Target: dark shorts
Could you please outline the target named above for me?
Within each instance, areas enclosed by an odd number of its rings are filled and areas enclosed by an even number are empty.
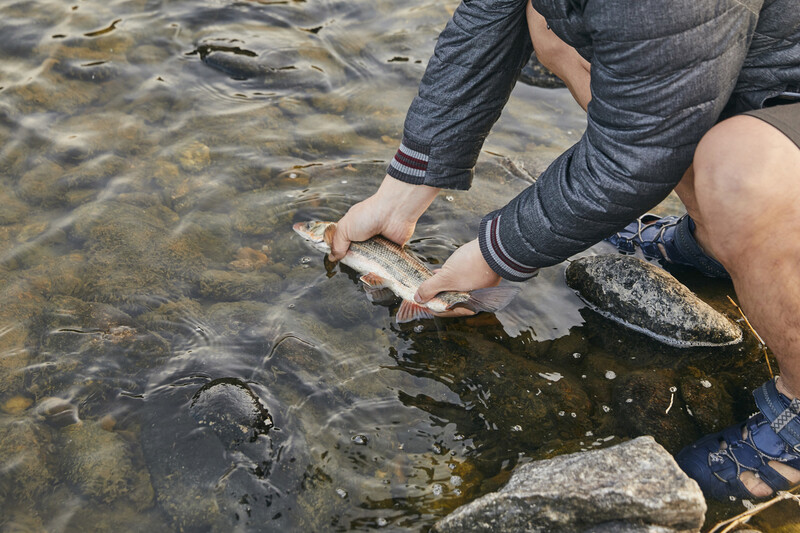
[[[777,105],[756,110],[745,112],[744,114],[756,117],[770,124],[782,132],[800,148],[800,102]]]

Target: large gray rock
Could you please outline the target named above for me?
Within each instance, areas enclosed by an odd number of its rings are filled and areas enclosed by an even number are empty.
[[[571,263],[566,270],[566,282],[588,304],[599,313],[633,329],[646,334],[660,341],[677,347],[720,346],[738,343],[742,340],[742,331],[730,320],[704,302],[667,272],[636,257],[613,254],[579,258]]]
[[[705,499],[697,484],[683,473],[670,455],[650,437],[641,437],[603,450],[572,454],[527,464],[517,469],[505,487],[461,507],[435,524],[434,529],[441,533],[472,531],[534,532],[696,532],[702,526],[706,509]]]

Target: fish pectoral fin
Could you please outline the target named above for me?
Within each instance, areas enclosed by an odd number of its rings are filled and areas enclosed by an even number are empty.
[[[391,303],[397,298],[393,292],[387,287],[376,288],[365,285],[364,287],[366,296],[370,302],[379,304],[384,303]]]
[[[452,307],[465,307],[476,312],[488,312],[492,313],[500,310],[507,306],[510,302],[520,291],[519,287],[507,286],[497,286],[471,291],[469,300],[461,304],[457,304]]]
[[[330,223],[325,229],[323,235],[323,240],[330,248],[332,245],[333,237],[336,231],[337,227],[336,223]]]
[[[397,323],[404,323],[420,319],[431,319],[435,317],[428,308],[420,305],[412,301],[407,300],[403,300],[398,310],[395,318]]]
[[[381,289],[387,286],[386,280],[379,275],[371,272],[360,277],[360,279],[365,285],[371,289]]]

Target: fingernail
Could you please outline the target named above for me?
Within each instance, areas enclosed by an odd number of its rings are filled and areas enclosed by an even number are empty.
[[[418,293],[415,293],[414,297],[414,301],[417,303],[423,303],[422,299],[421,298]]]

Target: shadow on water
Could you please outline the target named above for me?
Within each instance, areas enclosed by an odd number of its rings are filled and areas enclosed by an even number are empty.
[[[756,341],[718,350],[675,350],[624,329],[585,309],[563,280],[564,264],[540,271],[509,307],[496,315],[396,325],[397,302],[370,303],[352,270],[328,263],[290,230],[293,222],[311,219],[335,220],[375,188],[402,135],[402,122],[436,38],[457,3],[245,1],[231,3],[143,0],[60,2],[41,0],[0,5],[0,415],[0,529],[27,531],[123,530],[200,531],[427,529],[450,510],[502,485],[517,464],[651,434],[672,452],[700,435],[745,417],[751,408],[749,391],[767,376]],[[473,239],[481,216],[505,204],[580,136],[585,120],[566,91],[517,86],[477,165],[474,192],[445,191],[420,221],[410,249],[432,265],[441,264],[456,247]],[[735,317],[725,297],[731,285],[675,273],[715,307]],[[792,516],[786,509],[769,514],[763,529],[777,528]],[[714,516],[737,512],[738,506],[724,506]],[[674,199],[660,207],[674,213]]]

